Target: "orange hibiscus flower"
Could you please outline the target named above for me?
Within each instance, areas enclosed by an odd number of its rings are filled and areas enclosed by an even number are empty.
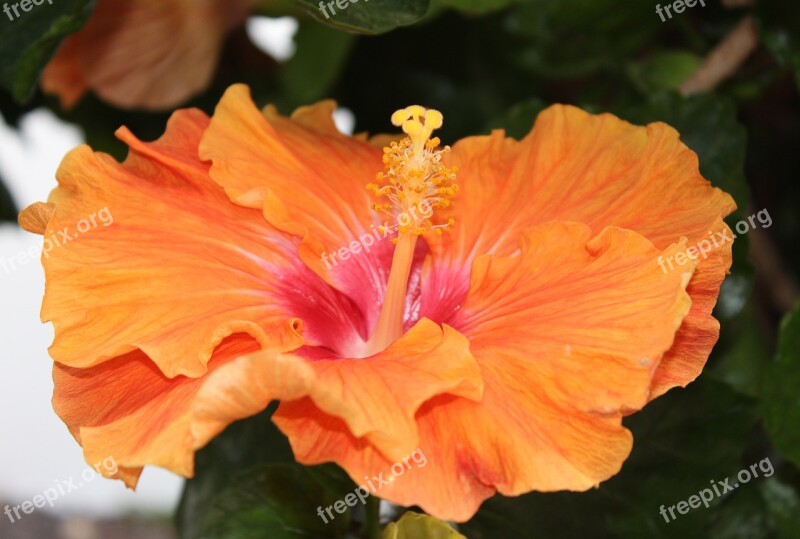
[[[41,84],[44,91],[58,96],[63,107],[71,108],[87,90],[92,90],[102,99],[118,107],[160,110],[173,108],[206,88],[212,79],[226,33],[245,20],[253,0],[99,0],[87,24],[78,32],[65,40],[43,73]]]
[[[431,134],[443,121],[440,113],[410,106],[391,117],[409,137],[382,150],[365,138],[340,135],[331,119],[333,101],[302,108],[286,119],[269,106],[259,113],[244,86],[228,90],[211,119],[195,109],[175,112],[162,139],[145,144],[122,127],[117,134],[131,149],[123,164],[83,146],[66,155],[49,202],[26,208],[20,219],[29,230],[63,236],[100,208],[108,208],[115,220],[50,250],[43,260],[47,282],[42,317],[54,323],[54,406],[93,463],[111,454],[120,466],[117,476],[133,487],[144,465],[157,465],[191,477],[194,453],[233,421],[261,412],[273,398],[282,401],[273,419],[288,438],[299,463],[337,462],[359,484],[420,448],[428,464],[380,487],[379,496],[401,505],[418,505],[439,518],[465,521],[494,493],[588,489],[617,473],[632,448],[632,437],[620,420],[671,388],[686,385],[699,374],[719,332],[711,311],[731,261],[730,243],[721,243],[703,256],[682,256],[688,248],[727,228],[722,218],[736,207],[732,199],[700,177],[697,158],[664,123],[638,128],[607,114],[593,116],[573,107],[556,105],[540,114],[531,133],[519,142],[499,132],[465,139],[441,150]]]

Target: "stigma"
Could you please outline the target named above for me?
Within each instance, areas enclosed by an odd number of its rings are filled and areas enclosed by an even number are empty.
[[[392,232],[413,234],[417,236],[429,231],[439,234],[453,226],[455,220],[451,219],[442,224],[434,224],[431,220],[435,208],[447,208],[450,204],[450,200],[458,191],[458,186],[455,182],[457,168],[448,168],[442,162],[443,156],[450,150],[449,145],[439,149],[441,142],[438,137],[431,137],[432,133],[443,125],[443,116],[439,111],[423,108],[417,104],[396,111],[391,118],[393,125],[400,127],[407,136],[399,142],[393,142],[383,149],[384,171],[377,174],[375,183],[368,184],[367,189],[377,198],[386,200],[371,204],[371,209],[392,215],[395,225],[381,227],[382,231],[387,228]]]

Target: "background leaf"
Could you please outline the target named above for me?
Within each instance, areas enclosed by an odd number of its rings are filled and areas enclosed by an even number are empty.
[[[800,86],[800,12],[796,9],[786,9],[786,3],[774,0],[765,0],[757,3],[757,14],[760,25],[760,31],[764,42],[779,63],[792,70],[798,86]]]
[[[326,24],[353,32],[372,34],[384,33],[401,26],[409,25],[421,19],[429,9],[429,0],[340,0],[340,5],[333,1],[331,7],[325,2],[327,10],[323,13],[320,9],[319,0],[296,0],[318,19]],[[325,53],[318,49],[317,53]]]
[[[204,524],[198,515],[206,515],[217,494],[229,486],[233,478],[243,470],[257,467],[269,463],[289,463],[294,460],[287,440],[269,419],[277,405],[273,405],[264,412],[233,424],[197,453],[195,459],[195,477],[186,481],[176,516],[176,522],[181,538],[189,539],[201,537]]]
[[[6,221],[17,222],[17,215],[18,211],[10,193],[4,184],[0,176],[0,221]]]
[[[290,110],[302,105],[314,102],[327,96],[328,91],[341,75],[341,69],[355,41],[355,36],[325,26],[311,21],[307,21],[301,24],[295,37],[298,52],[286,65],[279,78],[285,93],[291,99],[286,105]]]
[[[339,496],[316,482],[303,467],[297,464],[269,464],[247,470],[234,478],[226,488],[216,494],[203,520],[202,531],[197,537],[209,539],[315,539],[343,537],[350,524],[350,511],[341,514],[334,513],[334,518],[326,523],[317,513],[319,507],[323,508],[338,502]]]
[[[32,94],[42,70],[56,50],[62,39],[81,28],[93,10],[95,1],[91,0],[46,0],[39,6],[31,4],[31,10],[26,12],[18,10],[20,16],[11,20],[4,14],[0,14],[2,29],[0,36],[0,85],[12,94],[18,102],[27,101]]]
[[[786,317],[781,326],[779,346],[777,354],[767,371],[764,382],[764,398],[763,402],[765,427],[777,449],[785,457],[800,468],[800,301],[793,311]]]

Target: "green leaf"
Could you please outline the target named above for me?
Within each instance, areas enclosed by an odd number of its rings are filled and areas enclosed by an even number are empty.
[[[476,15],[481,15],[502,9],[512,4],[520,2],[518,0],[442,0],[442,5],[465,12]]]
[[[739,539],[745,537],[758,537],[762,539],[795,539],[800,529],[800,498],[796,489],[776,477],[766,477],[752,488],[739,488],[730,496],[730,500],[720,508],[708,535],[710,539]]]
[[[763,42],[773,55],[779,64],[790,69],[794,72],[796,84],[800,87],[800,13],[794,3],[775,0],[765,0],[756,3],[756,13],[760,36]]]
[[[569,78],[581,77],[601,70],[618,71],[620,65],[629,60],[632,55],[654,39],[661,27],[661,23],[651,8],[644,9],[625,0],[528,0],[508,14],[507,25],[512,34],[527,41],[515,46],[519,66],[546,77]]]
[[[338,466],[332,463],[327,463],[319,465],[306,467],[306,471],[319,483],[334,492],[350,492],[355,490],[357,486],[344,471]]]
[[[735,318],[722,325],[720,341],[716,348],[720,353],[719,360],[713,365],[712,373],[739,391],[751,397],[758,398],[761,394],[762,377],[770,359],[766,350],[767,344],[761,333],[756,315],[752,305],[748,305]],[[724,344],[724,350],[719,348]],[[733,278],[729,276],[726,281]]]
[[[282,462],[286,463],[293,462],[293,457],[288,441],[272,422],[270,418],[276,406],[272,405],[265,412],[233,424],[197,453],[195,461],[195,476],[191,479],[187,480],[176,515],[176,522],[180,537],[190,539],[201,537],[202,520],[198,516],[205,515],[218,492],[228,486],[232,478],[243,470],[267,463]]]
[[[382,539],[467,539],[463,535],[459,533],[447,524],[429,515],[415,513],[409,511],[404,514],[398,522],[389,524],[384,531]]]
[[[297,2],[325,24],[354,32],[369,34],[381,34],[402,26],[410,25],[425,16],[429,7],[429,0],[337,0],[325,0],[324,5],[324,12],[320,7],[320,0],[297,0]],[[319,47],[312,51],[317,54],[325,54]]]
[[[677,90],[681,83],[695,71],[702,61],[701,57],[686,51],[664,51],[656,54],[646,60],[629,65],[628,70],[629,77],[641,92],[646,95],[653,92]]]
[[[295,37],[297,52],[286,64],[280,80],[292,108],[311,103],[327,96],[331,88],[340,75],[341,70],[355,41],[356,36],[333,29],[312,21],[304,21],[300,26]]]
[[[800,493],[794,488],[776,478],[760,484],[760,491],[768,513],[771,518],[771,523],[777,533],[778,537],[785,538],[791,538],[796,537],[800,528]]]
[[[41,72],[63,39],[81,28],[92,12],[95,2],[91,0],[46,0],[40,5],[28,4],[32,8],[27,12],[18,9],[19,16],[10,20],[6,13],[1,14],[3,28],[0,37],[0,83],[20,103],[27,101],[31,97]]]
[[[762,394],[765,428],[776,448],[786,458],[800,468],[800,389],[800,327],[800,301],[782,322],[778,349],[775,359],[770,365],[765,376]]]
[[[509,109],[504,115],[490,122],[487,130],[496,129],[504,129],[507,135],[520,140],[530,132],[538,115],[547,105],[540,99],[534,97],[518,104]]]
[[[326,519],[327,523],[319,515],[318,510],[338,502],[338,495],[318,484],[300,464],[269,464],[249,470],[239,475],[223,490],[215,496],[207,513],[195,515],[203,521],[203,532],[197,537],[208,539],[297,539],[342,537],[350,525],[350,512],[334,513],[334,520]]]
[[[4,184],[1,177],[0,179],[0,221],[9,221],[16,222],[17,218],[18,210],[15,205],[10,193]]]

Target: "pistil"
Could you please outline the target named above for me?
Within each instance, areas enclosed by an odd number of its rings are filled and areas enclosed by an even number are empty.
[[[374,183],[367,185],[367,189],[377,197],[385,197],[389,202],[371,204],[374,210],[390,213],[397,224],[389,227],[393,231],[397,231],[398,236],[392,240],[396,245],[383,304],[375,327],[365,346],[365,357],[380,352],[402,336],[405,311],[405,300],[417,237],[430,231],[440,234],[454,224],[453,218],[444,224],[434,225],[430,219],[434,208],[446,208],[459,188],[454,182],[456,170],[445,167],[441,161],[444,153],[450,150],[448,146],[438,150],[440,142],[437,137],[431,138],[432,132],[442,126],[443,120],[441,113],[418,106],[411,106],[396,112],[392,115],[392,124],[401,127],[408,137],[385,148],[383,159],[385,171],[376,176],[381,185]]]

